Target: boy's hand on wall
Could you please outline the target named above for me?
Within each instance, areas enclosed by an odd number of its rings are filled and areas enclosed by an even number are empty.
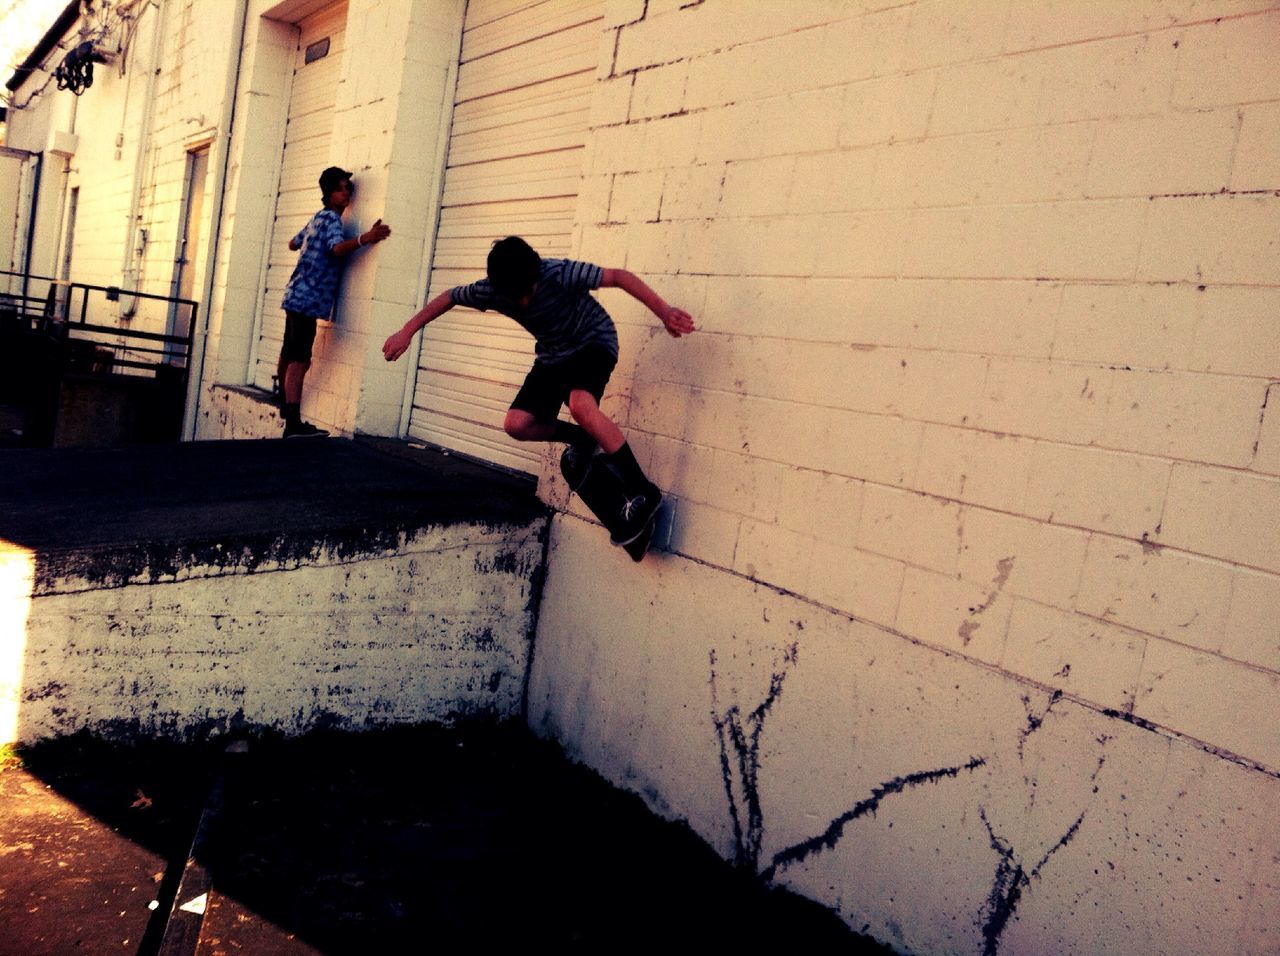
[[[660,315],[661,320],[669,333],[672,337],[678,337],[695,331],[695,325],[690,315],[680,308],[667,305]]]
[[[379,219],[370,227],[370,229],[360,235],[360,245],[365,246],[379,242],[387,238],[391,232],[390,228]]]

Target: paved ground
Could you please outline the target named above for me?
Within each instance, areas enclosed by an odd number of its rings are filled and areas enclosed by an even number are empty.
[[[532,478],[510,475],[442,452],[415,449],[403,442],[365,437],[358,440],[326,439],[198,442],[113,449],[0,449],[0,536],[38,551],[129,546],[139,543],[251,542],[256,538],[292,537],[306,550],[315,536],[349,535],[356,539],[454,521],[528,522],[543,512]]]
[[[0,954],[161,953],[165,923],[198,820],[207,820],[196,865],[213,883],[194,950],[202,956],[219,954],[414,953],[438,948],[554,947],[556,951],[699,947],[756,952],[778,945],[797,952],[889,953],[849,932],[829,910],[733,871],[684,827],[654,818],[637,798],[613,789],[516,725],[455,728],[414,728],[362,735],[320,733],[291,741],[254,739],[245,755],[223,755],[221,747],[159,744],[114,746],[80,737],[45,744],[22,754],[24,766],[0,771]]]

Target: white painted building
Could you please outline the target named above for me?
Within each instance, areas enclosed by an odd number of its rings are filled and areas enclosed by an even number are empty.
[[[8,147],[42,157],[31,271],[168,294],[178,258],[201,309],[187,433],[198,438],[274,434],[278,424],[264,403],[283,322],[278,293],[293,263],[285,243],[320,202],[314,178],[332,162],[356,173],[352,229],[386,219],[392,239],[354,258],[333,323],[323,323],[303,414],[328,428],[426,441],[540,476],[540,496],[557,507],[531,682],[530,724],[665,816],[685,820],[722,854],[837,909],[850,924],[910,953],[1280,953],[1280,370],[1280,8],[1268,0],[1114,2],[907,0],[353,0],[336,6],[304,0],[164,0],[114,6],[121,22],[91,25],[112,57],[80,98],[48,88],[10,112]],[[630,269],[696,316],[701,331],[677,342],[620,292],[600,294],[619,324],[623,356],[605,401],[676,506],[669,549],[634,567],[568,497],[550,457],[505,440],[499,425],[531,350],[513,323],[456,310],[429,329],[416,359],[387,366],[379,347],[430,295],[479,274],[491,239],[523,233],[541,251]],[[21,103],[48,75],[36,70],[13,93]],[[178,251],[184,220],[196,226],[185,257]]]

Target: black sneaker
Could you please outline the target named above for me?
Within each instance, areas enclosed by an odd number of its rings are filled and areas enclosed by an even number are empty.
[[[648,490],[638,495],[626,498],[622,506],[620,527],[617,535],[611,535],[611,542],[617,545],[626,545],[640,537],[654,520],[662,502],[662,492],[655,486],[650,484]]]
[[[571,491],[576,491],[582,484],[591,467],[594,449],[581,448],[570,444],[565,447],[560,457],[560,468],[563,476]]]
[[[299,421],[295,424],[286,424],[283,435],[284,438],[315,438],[328,436],[329,432],[306,422]]]

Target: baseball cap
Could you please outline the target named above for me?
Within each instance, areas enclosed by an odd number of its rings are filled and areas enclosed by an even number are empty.
[[[335,166],[324,169],[319,178],[319,184],[323,194],[326,197],[344,181],[354,179],[351,173]]]

